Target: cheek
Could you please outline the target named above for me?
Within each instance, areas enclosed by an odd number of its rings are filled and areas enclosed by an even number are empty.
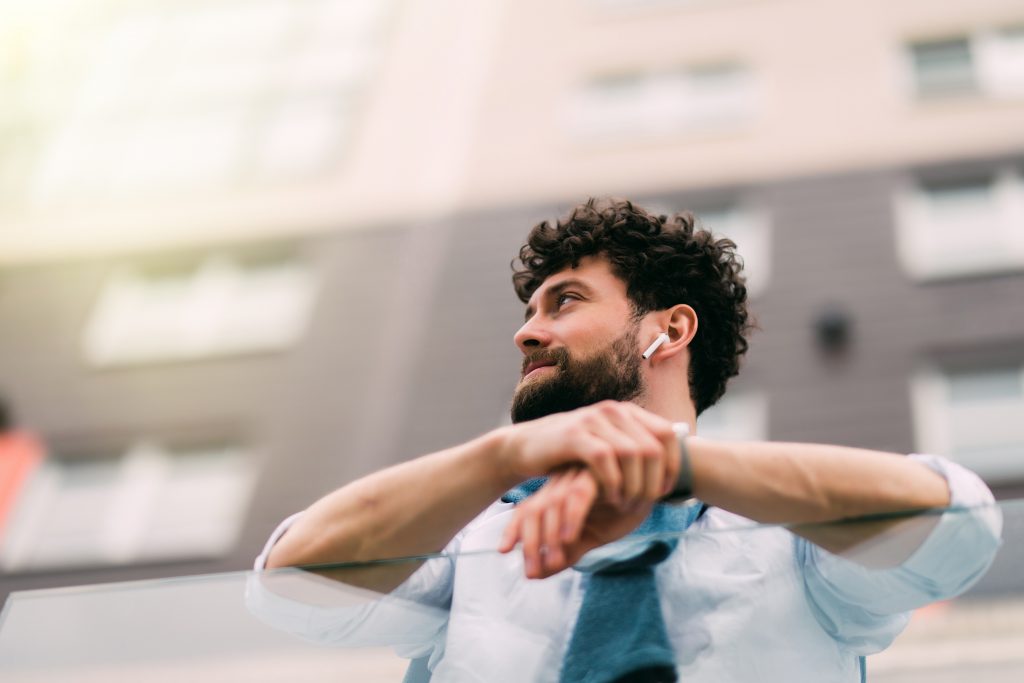
[[[605,347],[611,342],[621,336],[626,329],[626,325],[603,317],[581,315],[570,321],[565,321],[565,327],[560,331],[567,343],[579,348],[593,350]]]

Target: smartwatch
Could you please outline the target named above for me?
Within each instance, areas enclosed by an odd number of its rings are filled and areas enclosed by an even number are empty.
[[[675,485],[672,491],[662,498],[662,502],[678,504],[689,502],[694,499],[692,471],[686,439],[689,434],[689,424],[682,422],[677,422],[672,425],[680,451],[680,466]]]

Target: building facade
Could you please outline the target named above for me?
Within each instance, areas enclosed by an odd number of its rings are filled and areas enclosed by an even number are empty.
[[[759,324],[744,368],[723,402],[700,420],[704,434],[836,443],[901,452],[942,452],[979,471],[1004,498],[1024,491],[1024,12],[1013,1],[960,3],[737,0],[578,0],[574,2],[225,2],[88,3],[61,21],[27,11],[10,23],[14,49],[0,74],[13,106],[0,113],[0,386],[20,421],[46,444],[48,455],[16,493],[0,545],[0,591],[245,569],[276,522],[334,488],[372,470],[466,439],[504,422],[519,364],[511,338],[522,310],[511,289],[509,263],[528,229],[592,195],[627,196],[658,211],[694,210],[708,229],[734,239],[748,266],[753,310]],[[1019,589],[1009,570],[1017,544],[1011,544],[981,591]]]

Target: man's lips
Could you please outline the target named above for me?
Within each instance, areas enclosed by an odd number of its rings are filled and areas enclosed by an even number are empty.
[[[545,367],[552,367],[556,365],[555,361],[548,360],[546,361],[535,361],[528,363],[525,367],[522,375],[524,378],[531,374],[535,370]]]

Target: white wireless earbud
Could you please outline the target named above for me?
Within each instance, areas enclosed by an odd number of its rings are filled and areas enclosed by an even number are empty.
[[[661,332],[647,349],[643,352],[642,357],[645,360],[650,358],[661,345],[670,340],[670,338],[667,332]]]

